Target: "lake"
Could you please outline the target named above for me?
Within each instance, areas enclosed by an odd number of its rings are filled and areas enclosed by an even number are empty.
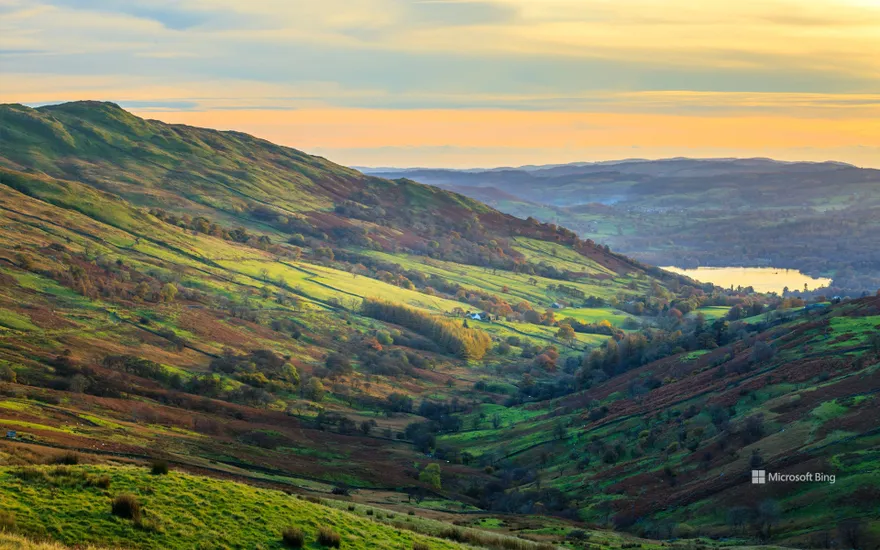
[[[687,276],[702,282],[711,283],[724,288],[752,286],[756,291],[765,293],[774,292],[781,294],[785,286],[792,290],[803,290],[805,283],[810,290],[829,285],[832,279],[824,278],[814,278],[795,270],[771,268],[731,267],[702,267],[694,269],[685,269],[674,267],[662,267],[662,269]]]

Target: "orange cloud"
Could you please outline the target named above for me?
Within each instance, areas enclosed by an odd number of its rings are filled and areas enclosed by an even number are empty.
[[[659,114],[504,111],[500,110],[397,110],[325,108],[293,111],[253,111],[149,112],[148,116],[170,122],[244,131],[283,144],[310,151],[339,151],[344,157],[358,150],[370,150],[373,157],[356,155],[351,158],[332,158],[340,162],[373,165],[389,160],[380,154],[383,148],[434,150],[424,161],[435,164],[444,156],[438,147],[494,151],[480,164],[532,162],[529,150],[542,157],[556,149],[558,157],[540,161],[589,160],[597,150],[618,157],[641,156],[634,148],[684,155],[697,152],[717,151],[719,155],[741,152],[784,158],[794,155],[801,160],[826,160],[834,157],[833,151],[844,152],[840,159],[863,164],[873,155],[864,146],[880,147],[880,125],[877,120],[858,117],[812,118],[766,115],[729,116],[695,116]],[[471,165],[481,157],[467,154]],[[581,155],[571,159],[560,159],[564,155]],[[875,158],[873,165],[880,167],[880,159]]]

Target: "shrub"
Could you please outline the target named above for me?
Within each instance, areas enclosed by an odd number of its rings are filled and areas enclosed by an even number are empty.
[[[430,550],[430,546],[426,543],[422,542],[413,542],[412,550]]]
[[[303,532],[301,529],[293,527],[287,527],[282,534],[282,541],[285,546],[291,548],[303,548],[305,543],[305,537]]]
[[[66,452],[56,456],[52,457],[51,462],[52,464],[69,465],[75,465],[79,464],[80,458],[78,454],[72,451],[70,452]]]
[[[154,475],[167,475],[169,471],[169,465],[167,461],[163,460],[156,460],[151,463],[151,473]]]
[[[4,511],[0,511],[0,532],[13,532],[16,527],[16,521],[15,514],[11,512]]]
[[[130,494],[121,494],[113,499],[111,507],[112,514],[125,519],[129,519],[135,521],[140,521],[141,513],[140,503],[134,495]]]
[[[340,535],[331,529],[326,527],[320,527],[319,530],[317,541],[321,546],[336,548],[341,548],[341,539]]]
[[[96,487],[103,489],[108,489],[111,484],[111,480],[110,476],[106,475],[101,475],[101,476],[89,478],[89,484]]]
[[[45,480],[47,477],[46,473],[42,470],[33,466],[26,466],[15,471],[14,475],[25,481],[36,481]]]

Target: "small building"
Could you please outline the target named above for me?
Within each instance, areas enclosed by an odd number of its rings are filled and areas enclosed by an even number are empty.
[[[467,316],[472,320],[481,321],[483,320],[480,313],[474,313]]]
[[[553,302],[551,305],[551,308],[556,309],[563,309],[564,307],[563,305],[557,302]]]
[[[15,439],[17,438],[17,434],[16,431],[12,430],[8,430],[6,434],[6,438],[9,439]]]

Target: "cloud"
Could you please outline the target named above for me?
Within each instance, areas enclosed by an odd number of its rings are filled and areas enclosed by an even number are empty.
[[[518,13],[517,9],[513,6],[488,1],[434,0],[411,0],[407,9],[404,23],[431,27],[464,26],[499,24],[515,20]]]
[[[423,127],[401,127],[402,135],[418,145],[421,133],[440,133],[446,140],[423,146],[455,146],[472,133],[484,141],[468,149],[518,147],[497,143],[496,133],[533,132],[563,148],[568,142],[554,138],[553,131],[577,140],[601,130],[622,147],[650,147],[631,136],[657,135],[675,144],[676,128],[663,131],[651,125],[657,119],[714,134],[735,118],[784,121],[803,135],[784,136],[821,149],[852,145],[852,133],[880,120],[877,95],[880,90],[880,5],[866,0],[741,0],[735,3],[678,0],[259,0],[0,0],[0,61],[3,73],[1,101],[36,103],[92,98],[114,100],[144,113],[203,115],[202,123],[243,127],[267,113],[297,112],[330,117],[325,122],[309,119],[308,128],[329,140],[341,128],[363,142],[334,146],[339,150],[375,147],[380,136],[391,147],[401,147],[392,134],[380,132],[363,113],[371,109],[388,119],[392,112],[430,122]],[[424,113],[437,110],[467,115],[452,134]],[[265,124],[253,128],[289,140],[309,137]],[[342,113],[358,113],[354,125],[335,118]],[[529,114],[536,117],[528,124],[507,124]],[[760,132],[738,128],[760,144]],[[627,116],[644,120],[649,133]],[[556,120],[561,112],[568,117],[568,126]],[[809,129],[813,119],[822,132]]]
[[[204,11],[187,8],[187,3],[173,0],[151,0],[147,2],[140,0],[49,0],[51,5],[83,11],[123,14],[136,18],[154,21],[169,29],[176,30],[184,30],[204,24],[212,18],[211,12]]]

